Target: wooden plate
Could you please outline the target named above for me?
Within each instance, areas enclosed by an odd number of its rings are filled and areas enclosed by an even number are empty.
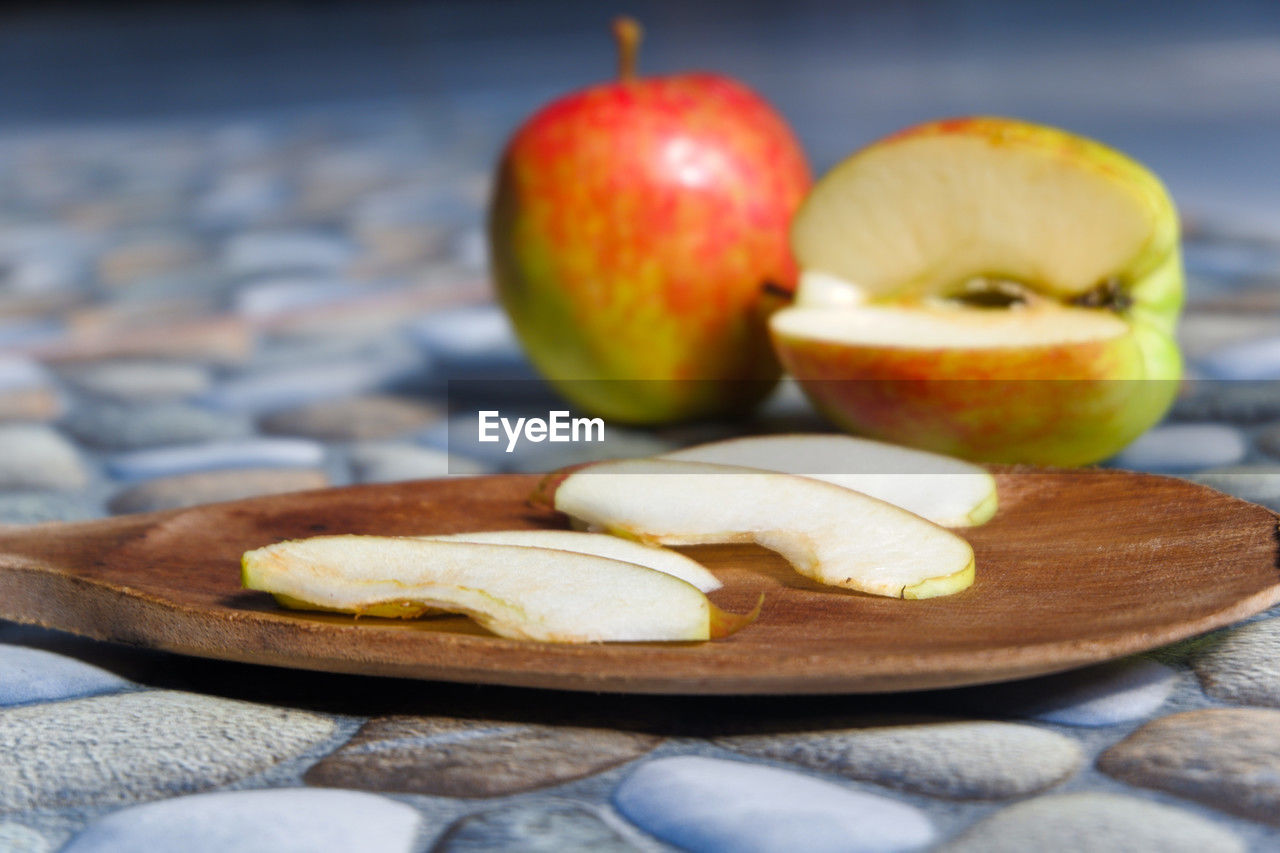
[[[998,472],[1001,511],[988,525],[965,531],[977,554],[978,582],[960,595],[923,601],[899,601],[844,592],[805,581],[771,552],[745,545],[686,548],[726,583],[712,598],[727,609],[745,611],[765,591],[764,611],[756,623],[724,641],[688,644],[555,645],[500,639],[458,616],[403,622],[284,611],[266,594],[240,590],[238,560],[242,551],[282,539],[329,533],[412,534],[564,526],[564,518],[524,504],[536,477],[505,476],[427,481],[306,492],[77,524],[56,524],[0,530],[0,617],[191,655],[329,671],[593,691],[697,694],[881,692],[975,684],[1048,673],[1145,650],[1231,623],[1280,601],[1275,513],[1180,480],[1115,471],[1006,471]]]

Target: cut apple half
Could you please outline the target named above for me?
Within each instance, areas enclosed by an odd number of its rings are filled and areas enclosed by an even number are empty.
[[[244,553],[241,580],[246,588],[270,592],[289,607],[408,618],[439,610],[465,614],[500,637],[552,642],[695,641],[725,636],[753,620],[760,610],[741,616],[720,611],[696,587],[678,578],[631,563],[581,553],[523,546],[423,540],[403,537],[341,535],[287,541]]]
[[[769,326],[780,359],[823,413],[849,431],[982,461],[1067,465],[1089,464],[1112,455],[1161,418],[1175,398],[1182,364],[1173,336],[1183,291],[1177,211],[1158,179],[1141,165],[1108,147],[1063,131],[1010,119],[977,117],[928,123],[893,135],[848,158],[820,180],[793,221],[792,243],[802,274],[794,305],[772,315]]]
[[[809,477],[869,495],[944,526],[957,527],[985,524],[995,513],[998,505],[995,478],[981,467],[954,458],[877,441],[841,435],[789,434],[739,438],[695,446],[662,455],[665,459],[731,465]]]
[[[705,593],[719,588],[723,585],[709,570],[691,558],[669,549],[627,540],[605,534],[562,530],[505,530],[416,537],[428,541],[449,541],[545,548],[593,555],[636,564],[680,578]]]
[[[597,530],[657,544],[692,545],[741,542],[754,543],[778,552],[801,574],[819,582],[871,594],[903,598],[933,597],[960,591],[974,582],[974,551],[965,540],[943,528],[891,504],[820,480],[738,467],[662,459],[647,459],[597,463],[546,477],[537,498]]]

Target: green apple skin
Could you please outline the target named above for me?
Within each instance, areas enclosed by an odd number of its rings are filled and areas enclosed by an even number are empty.
[[[1098,171],[1126,189],[1154,223],[1147,241],[1112,278],[1124,298],[1117,304],[1094,310],[1114,312],[1128,327],[1128,333],[1104,340],[1027,346],[947,350],[911,340],[891,347],[874,347],[787,334],[784,311],[775,315],[771,334],[786,371],[797,378],[814,405],[834,423],[851,432],[984,462],[1074,466],[1095,463],[1116,453],[1165,416],[1178,392],[1183,362],[1173,336],[1184,296],[1177,210],[1158,179],[1142,165],[1098,143],[1055,129],[1009,119],[981,117],[937,121],[900,132],[858,153],[832,171],[854,167],[858,159],[885,146],[927,135],[974,134],[997,146],[1033,146],[1050,163],[1057,157],[1074,168]],[[871,304],[909,304],[912,297],[888,288],[861,297]],[[816,246],[807,246],[802,209],[792,236],[801,267]],[[1066,308],[1082,294],[1049,290],[1039,295]],[[991,270],[971,270],[974,275],[990,274]]]
[[[533,115],[512,137],[501,161],[488,220],[492,266],[498,294],[531,361],[564,397],[586,412],[622,422],[656,424],[747,410],[771,390],[781,370],[770,346],[766,317],[776,307],[762,285],[794,290],[796,269],[788,240],[788,226],[812,181],[802,150],[784,120],[760,97],[734,80],[708,73],[606,83],[562,98]]]

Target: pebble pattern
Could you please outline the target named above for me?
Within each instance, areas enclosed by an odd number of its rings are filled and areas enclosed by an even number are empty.
[[[1183,424],[1179,423],[1154,428],[1140,437],[1113,459],[1116,467],[1157,473],[1186,472],[1212,467],[1233,465],[1243,460],[1248,451],[1247,439],[1241,430],[1233,426],[1218,424]]]
[[[349,457],[353,479],[361,483],[379,483],[449,476],[471,476],[489,473],[491,469],[479,462],[431,448],[399,444],[369,442],[350,448]]]
[[[92,397],[125,402],[141,402],[192,397],[208,389],[211,383],[209,370],[201,365],[176,363],[164,361],[136,361],[126,360],[117,362],[108,361],[63,371],[62,377],[72,388]]]
[[[1228,344],[1206,355],[1198,361],[1198,365],[1206,375],[1219,380],[1263,380],[1280,379],[1280,338],[1263,338]]]
[[[349,441],[393,438],[425,428],[441,416],[435,407],[408,399],[385,396],[365,396],[352,399],[319,403],[266,416],[261,421],[261,427],[267,434],[290,435],[328,441]]]
[[[574,804],[548,806],[538,805],[501,808],[469,815],[450,826],[433,849],[433,853],[485,853],[497,850],[520,850],[526,853],[635,853],[644,849],[633,843],[615,826],[610,825],[601,810]]]
[[[280,438],[256,438],[241,440],[149,449],[117,454],[108,459],[106,466],[109,473],[122,480],[138,480],[204,471],[264,467],[315,467],[324,461],[324,449],[320,444],[302,439]]]
[[[1245,844],[1229,831],[1209,821],[1168,806],[1145,801],[1132,797],[1093,793],[1075,793],[1038,798],[1012,806],[983,821],[940,850],[946,853],[1021,853],[1025,851],[1070,849],[1095,853],[1128,853],[1132,851],[1161,851],[1165,853],[1244,853]]]
[[[1098,766],[1104,773],[1135,785],[1160,790],[1199,801],[1226,811],[1280,826],[1280,711],[1244,709],[1213,709],[1179,713],[1150,722],[1100,756]]]
[[[1253,425],[1273,422],[1280,418],[1280,399],[1275,381],[1259,381],[1194,380],[1186,384],[1171,413],[1173,419],[1191,421],[1224,421]]]
[[[63,414],[65,409],[65,401],[61,395],[49,388],[24,388],[8,391],[0,391],[0,422],[18,421],[29,422],[46,422],[54,420]]]
[[[1256,438],[1258,448],[1264,453],[1273,458],[1280,458],[1280,424],[1273,424],[1259,431]]]
[[[713,758],[689,756],[653,760],[639,767],[614,790],[612,803],[622,814],[659,839],[695,853],[730,850],[769,853],[798,850],[873,853],[917,848],[933,841],[936,835],[928,819],[918,810],[888,798],[848,789],[832,782],[768,766]]]
[[[1227,631],[1194,657],[1192,663],[1207,693],[1226,702],[1280,708],[1280,618],[1272,618]]]
[[[1230,495],[1275,509],[1280,506],[1280,465],[1261,465],[1243,466],[1206,469],[1189,476],[1189,479]]]
[[[322,471],[290,468],[242,468],[232,470],[203,472],[156,478],[122,490],[110,499],[107,507],[116,514],[148,512],[187,507],[256,496],[322,488],[330,483]]]
[[[720,739],[718,743],[749,756],[795,763],[810,769],[911,792],[955,799],[1000,799],[1038,792],[1066,779],[1082,763],[1082,754],[1075,740],[1031,726],[997,722],[947,721],[941,722],[870,726],[829,731],[809,731],[799,735],[751,735]]]
[[[0,457],[0,490],[74,490],[82,488],[88,483],[89,473],[81,454],[67,439],[51,428],[42,425],[14,424],[0,426],[0,445],[5,451]]]
[[[181,403],[163,403],[142,405],[92,404],[80,406],[61,423],[62,428],[84,446],[111,451],[141,450],[146,448],[217,441],[247,436],[251,429],[248,419],[236,417]]]
[[[32,524],[53,521],[78,521],[98,516],[103,512],[94,500],[63,493],[37,491],[29,492],[18,492],[0,493],[0,523],[17,524]]]
[[[385,388],[424,370],[426,361],[418,363],[392,359],[369,362],[349,362],[325,365],[295,367],[230,379],[200,397],[202,404],[219,411],[240,412],[261,414],[327,400],[340,399]]]
[[[45,853],[53,849],[49,841],[38,832],[22,824],[7,822],[0,822],[0,849],[12,853]]]
[[[394,717],[371,720],[350,742],[309,770],[304,778],[309,785],[460,797],[490,797],[515,793],[577,779],[644,755],[660,741],[654,736],[606,730],[464,721],[446,718]]]
[[[550,694],[348,677],[206,662],[0,626],[0,850],[236,849],[527,850],[907,850],[1040,850],[1125,850],[1269,850],[1280,846],[1276,792],[1277,609],[1265,620],[1157,655],[1014,684],[912,696],[707,700]],[[501,137],[541,94],[503,106],[496,85],[482,103],[349,105],[339,110],[0,134],[0,524],[76,520],[322,486],[553,467],[583,460],[544,443],[513,454],[475,440],[475,418],[450,402],[539,415],[562,404],[532,373],[490,291],[482,220]],[[1280,241],[1248,218],[1211,223],[1180,194],[1188,224],[1189,311],[1179,331],[1191,374],[1167,424],[1111,463],[1177,474],[1280,510]],[[750,431],[824,429],[794,384],[785,382],[752,421],[613,431],[595,455],[640,455]],[[798,712],[790,724],[759,730],[783,706]],[[822,134],[837,143],[814,162],[844,155],[848,135]],[[829,98],[811,97],[824,127],[830,122]],[[1232,73],[1268,67],[1233,58]],[[446,53],[432,73],[454,74]],[[890,709],[872,724],[867,707]]]
[[[119,805],[204,790],[233,782],[296,755],[334,732],[333,720],[308,713],[171,691],[145,691],[0,710],[0,742],[4,747],[4,759],[0,763],[0,812],[91,805]]]
[[[0,391],[11,391],[44,386],[48,380],[47,372],[37,361],[12,355],[0,354]]]
[[[438,362],[451,368],[461,368],[481,366],[524,365],[523,355],[510,324],[504,312],[497,305],[483,305],[437,312],[415,321],[410,332]]]
[[[420,819],[414,808],[391,800],[357,792],[281,789],[268,791],[243,791],[186,796],[120,810],[90,825],[63,849],[64,853],[113,853],[130,850],[182,850],[190,853],[348,853],[355,850],[374,850],[389,853],[411,853]]]
[[[1027,718],[1062,725],[1082,727],[1100,727],[1147,719],[1169,699],[1176,685],[1178,673],[1170,667],[1140,657],[1085,668],[1067,673],[1003,684],[991,685],[954,692],[960,706],[975,713]]]
[[[118,691],[128,687],[129,682],[103,669],[75,659],[43,650],[16,646],[0,645],[0,707],[73,698]]]

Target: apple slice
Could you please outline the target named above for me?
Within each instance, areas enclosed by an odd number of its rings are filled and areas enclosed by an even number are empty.
[[[705,593],[719,588],[723,585],[709,570],[691,558],[671,550],[598,533],[561,530],[504,530],[415,537],[427,541],[449,541],[545,548],[593,555],[635,564],[680,578]]]
[[[775,551],[787,559],[799,573],[825,584],[891,597],[920,598],[950,594],[967,588],[974,580],[974,555],[969,543],[945,529],[889,503],[821,481],[797,476],[707,463],[654,459],[603,462],[555,473],[544,479],[535,498],[599,530],[642,541],[671,545],[752,542]]]
[[[697,588],[673,576],[630,563],[587,554],[522,546],[422,540],[405,537],[339,535],[287,541],[244,553],[242,585],[275,594],[286,606],[408,618],[436,610],[463,613],[502,637],[557,642],[648,641],[693,641],[725,636],[754,619],[757,612],[742,617],[719,610]]]
[[[996,480],[984,468],[947,456],[844,435],[789,434],[738,438],[695,446],[665,454],[661,458],[739,466],[809,477],[850,489],[893,504],[941,525],[952,527],[980,525],[991,519],[997,508]]]

